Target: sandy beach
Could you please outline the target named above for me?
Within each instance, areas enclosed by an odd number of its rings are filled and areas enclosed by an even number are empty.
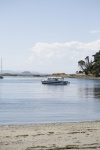
[[[43,124],[23,125],[17,125],[11,126],[13,125],[7,126],[0,126],[0,150],[59,150],[70,149],[74,150],[81,149],[89,150],[94,149],[100,150],[100,122],[84,122],[82,123],[67,123],[47,124]]]

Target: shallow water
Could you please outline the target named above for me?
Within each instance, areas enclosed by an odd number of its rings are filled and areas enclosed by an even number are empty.
[[[91,121],[100,120],[100,80],[93,80],[65,78],[71,83],[68,85],[63,85],[65,86],[59,85],[60,86],[54,85],[45,85],[41,84],[41,80],[44,78],[20,77],[4,77],[4,79],[0,81],[0,123],[1,125],[8,124],[19,124],[40,123],[47,123],[68,122],[74,122],[87,121]]]

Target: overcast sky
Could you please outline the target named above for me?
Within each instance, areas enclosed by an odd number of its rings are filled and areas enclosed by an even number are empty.
[[[43,73],[54,73],[59,72],[70,73],[74,73],[79,70],[77,62],[82,59],[83,59],[87,56],[90,56],[90,60],[92,59],[92,55],[96,53],[100,48],[100,0],[0,0],[0,56],[3,60],[3,70],[30,71],[37,71]]]

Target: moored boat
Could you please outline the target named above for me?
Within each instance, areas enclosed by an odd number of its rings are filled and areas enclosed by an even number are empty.
[[[57,85],[66,85],[70,82],[66,81],[65,82],[63,77],[62,77],[50,77],[46,79],[41,81],[43,85],[44,84]]]
[[[0,79],[3,79],[3,76],[0,76]]]

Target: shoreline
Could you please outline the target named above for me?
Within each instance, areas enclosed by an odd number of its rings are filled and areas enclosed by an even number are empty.
[[[39,126],[44,125],[51,125],[55,124],[53,125],[57,124],[55,125],[64,124],[76,124],[80,123],[78,124],[85,123],[95,123],[100,122],[100,120],[93,120],[87,121],[88,120],[84,121],[75,121],[69,122],[71,121],[67,122],[52,122],[48,123],[50,122],[44,123],[27,123],[19,124],[21,123],[17,124],[0,124],[0,127],[4,127],[8,126],[6,127],[15,126],[30,126],[41,125]]]
[[[98,80],[100,80],[100,77],[96,77],[92,75],[76,74],[53,74],[45,75],[41,75],[37,74],[37,75],[32,74],[28,75],[16,74],[3,74],[4,77],[8,76],[9,77],[40,77],[41,79],[41,77],[45,78],[52,77],[58,77],[71,78],[84,79]]]
[[[72,149],[74,150],[81,149],[89,150],[94,149],[100,149],[100,121],[86,121],[88,122],[84,122],[58,123],[37,124],[19,125],[0,125],[0,150],[9,150],[7,149],[14,150],[53,150]]]

